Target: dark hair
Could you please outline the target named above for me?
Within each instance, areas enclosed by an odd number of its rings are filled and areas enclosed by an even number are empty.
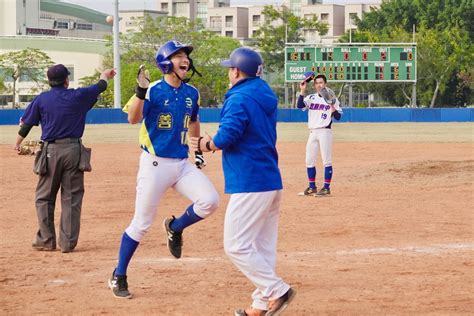
[[[323,79],[324,83],[327,83],[327,79],[325,75],[321,74],[318,74],[314,79],[315,83],[316,81],[316,79],[321,78]]]
[[[47,74],[49,85],[52,87],[59,87],[64,86],[66,80],[70,74],[69,70],[62,64],[57,64],[48,68]]]
[[[52,87],[63,87],[66,81],[67,80],[62,80],[64,81],[59,82],[61,81],[48,81],[48,82],[51,88]]]

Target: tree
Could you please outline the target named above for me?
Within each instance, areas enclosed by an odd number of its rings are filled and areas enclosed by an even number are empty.
[[[413,25],[416,27],[418,74],[417,90],[420,102],[434,108],[438,99],[451,101],[457,104],[465,104],[471,100],[472,88],[472,76],[466,75],[473,66],[473,52],[474,24],[470,21],[474,20],[474,5],[472,0],[392,0],[383,2],[380,9],[368,13],[364,13],[362,19],[357,22],[358,30],[353,36],[360,42],[412,42]],[[450,89],[446,89],[446,84],[450,84]],[[409,95],[404,91],[404,96]],[[347,34],[344,38],[347,42]],[[394,25],[400,26],[395,28]]]
[[[316,32],[321,35],[325,35],[328,30],[328,25],[319,21],[315,15],[310,19],[303,18],[295,16],[285,5],[278,8],[271,6],[265,6],[262,12],[264,19],[263,25],[258,29],[253,37],[252,45],[260,51],[264,60],[264,71],[277,74],[277,81],[283,82],[285,55],[284,57],[286,43],[298,43],[303,42],[304,38],[302,31],[309,30]],[[292,104],[295,104],[295,86],[293,83],[292,88]]]
[[[31,90],[43,90],[47,82],[45,78],[45,74],[48,67],[54,64],[48,55],[38,49],[27,48],[20,51],[13,51],[0,55],[0,67],[3,71],[5,77],[9,77],[12,79],[13,107],[15,106],[17,93],[16,88],[19,78],[23,78],[34,83],[36,85]]]
[[[472,68],[474,60],[474,46],[469,42],[469,38],[465,31],[453,26],[450,30],[439,31],[434,29],[429,29],[421,28],[419,36],[419,48],[418,52],[419,68],[419,81],[425,81],[427,85],[435,86],[431,97],[430,108],[434,107],[439,93],[445,91],[445,87],[452,76],[456,77],[456,73],[465,72]],[[456,89],[451,93],[456,94]]]
[[[195,66],[203,77],[195,75],[190,83],[199,89],[201,96],[201,102],[203,106],[215,104],[228,88],[228,80],[226,70],[220,66],[220,61],[227,58],[232,50],[240,46],[239,42],[235,39],[219,36],[205,29],[199,21],[191,21],[182,17],[158,17],[154,19],[147,15],[143,18],[135,18],[140,30],[121,35],[121,85],[122,105],[133,95],[136,82],[136,74],[140,64],[145,64],[150,71],[152,81],[159,79],[163,76],[156,66],[155,57],[158,48],[167,41],[175,39],[190,44],[194,47],[191,57]],[[112,49],[104,58],[104,68],[113,67]],[[111,84],[111,92],[113,95],[113,85]]]
[[[265,68],[272,72],[283,71],[285,60],[284,55],[286,43],[298,43],[304,41],[302,30],[311,30],[323,35],[327,34],[328,29],[328,25],[319,21],[315,15],[310,19],[302,18],[295,16],[285,5],[278,8],[271,6],[265,6],[262,12],[264,19],[263,25],[258,29],[253,37],[252,45],[259,49],[265,62]]]

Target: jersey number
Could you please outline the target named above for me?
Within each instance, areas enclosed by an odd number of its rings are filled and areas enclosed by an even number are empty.
[[[187,132],[189,127],[190,119],[191,121],[191,116],[188,114],[186,114],[184,118],[184,129],[181,134],[181,141],[183,145],[187,144]]]
[[[321,117],[322,119],[326,119],[327,118],[327,114],[326,113],[322,113]]]

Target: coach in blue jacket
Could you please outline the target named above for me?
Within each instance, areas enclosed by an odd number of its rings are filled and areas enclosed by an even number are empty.
[[[224,249],[229,258],[238,268],[256,287],[252,295],[253,302],[250,308],[236,310],[235,315],[273,315],[282,311],[294,297],[295,291],[275,273],[279,213],[281,197],[282,182],[278,164],[278,155],[276,147],[277,98],[267,83],[259,77],[262,70],[263,61],[259,53],[247,47],[241,47],[232,52],[229,59],[222,62],[222,66],[229,68],[228,73],[231,87],[226,94],[218,131],[212,139],[208,134],[204,137],[190,139],[190,146],[196,150],[209,151],[222,150],[223,168],[225,180],[225,193],[231,194],[225,217],[224,232]]]

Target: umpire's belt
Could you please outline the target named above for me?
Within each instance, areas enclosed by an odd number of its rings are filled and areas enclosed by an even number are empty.
[[[45,141],[45,143],[54,144],[61,144],[76,143],[80,143],[81,139],[79,138],[64,138],[62,139],[58,139],[49,141]]]

